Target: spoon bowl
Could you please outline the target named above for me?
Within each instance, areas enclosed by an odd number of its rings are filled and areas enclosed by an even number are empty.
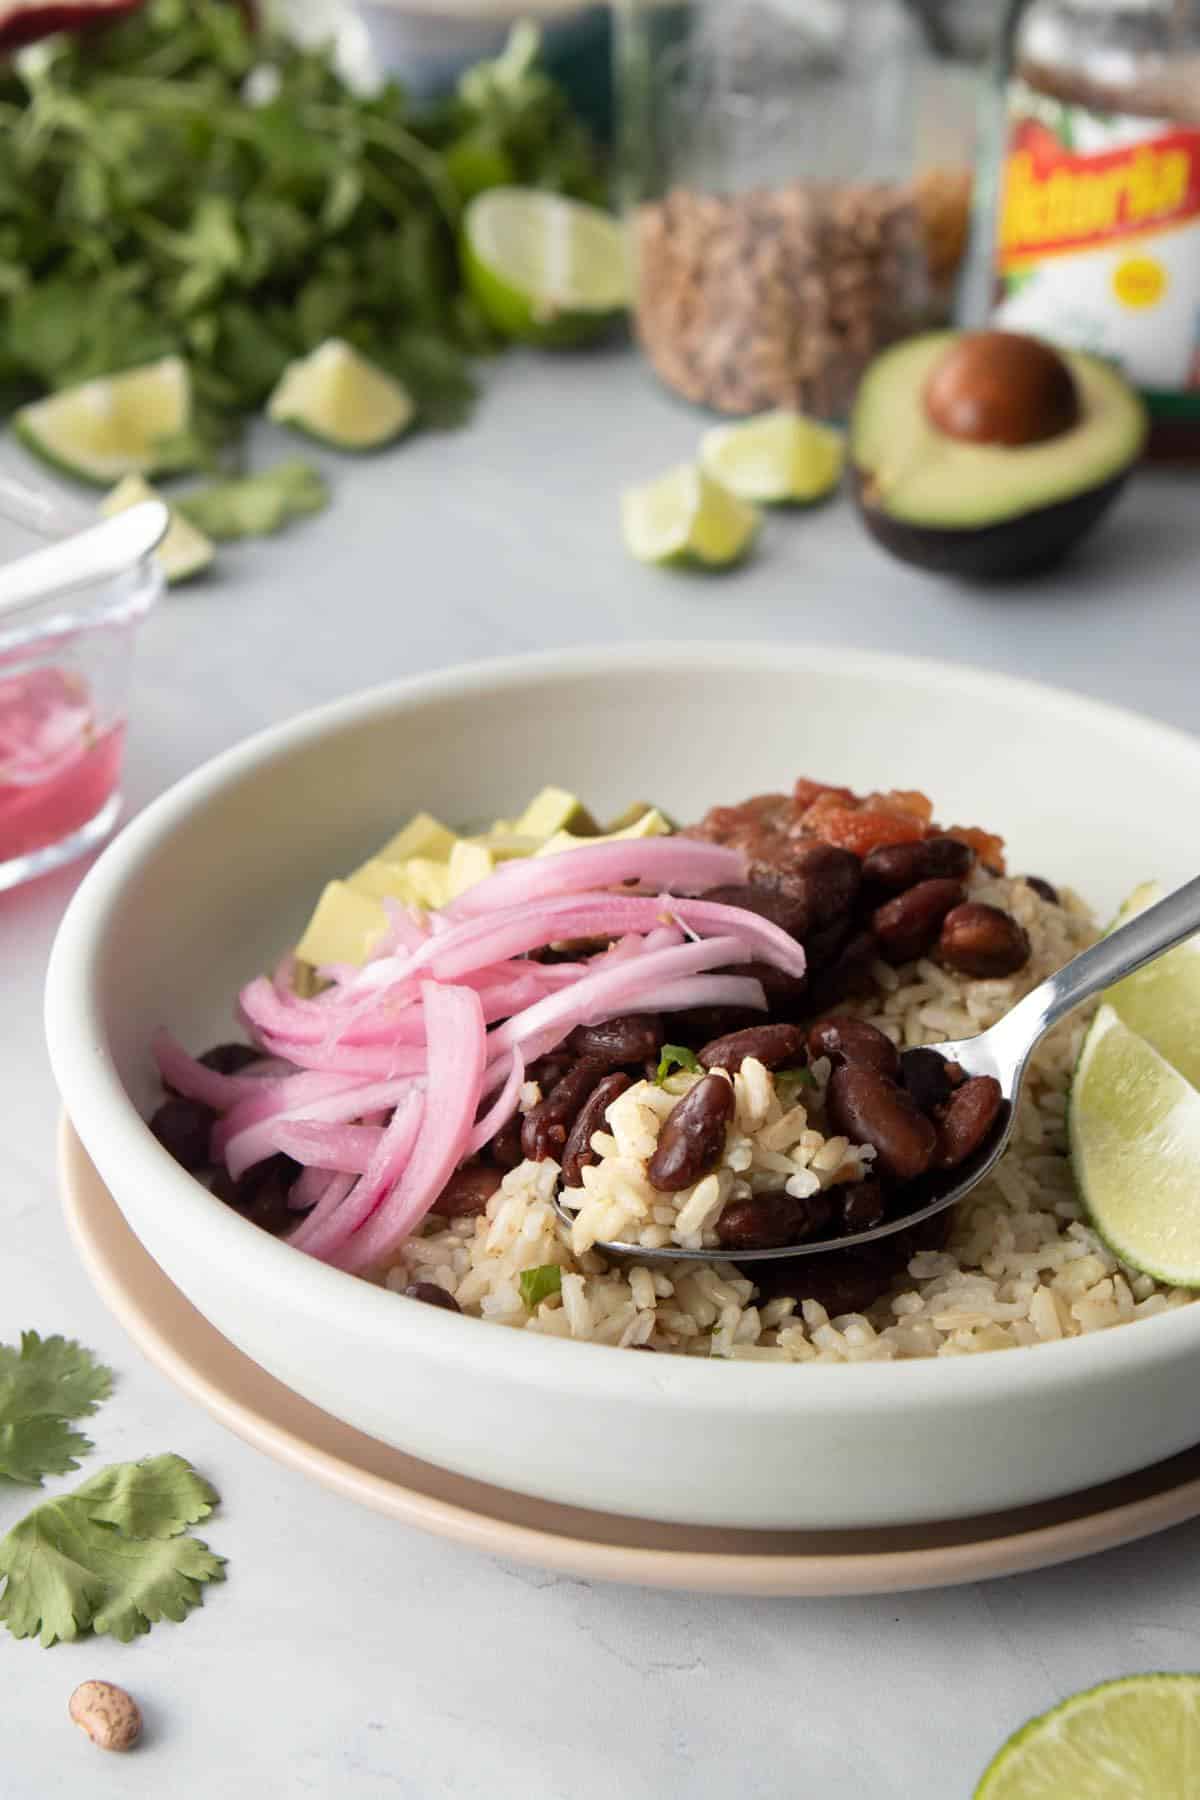
[[[911,1203],[906,1210],[870,1229],[778,1247],[742,1250],[721,1249],[721,1258],[743,1265],[859,1248],[913,1228],[963,1201],[993,1169],[1010,1141],[1023,1083],[1032,1054],[1047,1032],[1076,1009],[1200,930],[1200,876],[1093,944],[1043,981],[988,1030],[973,1037],[928,1046],[948,1064],[955,1064],[968,1077],[990,1076],[999,1084],[1003,1106],[986,1140],[964,1161],[948,1171],[928,1174],[907,1185],[905,1196]],[[718,1252],[601,1241],[594,1246],[603,1253],[650,1263],[692,1261]],[[559,1197],[553,1203],[560,1219],[573,1225],[575,1216]]]

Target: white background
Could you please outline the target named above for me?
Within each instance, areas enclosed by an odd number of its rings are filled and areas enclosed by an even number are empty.
[[[1136,1670],[1200,1666],[1200,1523],[1078,1566],[954,1592],[837,1602],[739,1601],[595,1587],[483,1559],[365,1513],[275,1466],[212,1423],[144,1363],[92,1293],[64,1234],[52,1172],[56,1102],[42,1046],[39,997],[48,947],[78,871],[0,897],[0,1340],[28,1327],[77,1336],[117,1369],[117,1394],[89,1425],[100,1462],[174,1449],[212,1478],[224,1503],[201,1532],[229,1561],[228,1579],[190,1619],[126,1647],[103,1641],[52,1649],[0,1637],[0,1800],[259,1800],[260,1796],[689,1800],[810,1795],[812,1800],[964,1800],[995,1746],[1029,1715],[1083,1684]],[[299,709],[379,680],[506,651],[645,636],[805,639],[932,654],[1046,678],[1195,727],[1200,516],[1194,475],[1145,475],[1112,522],[1066,571],[1020,590],[973,592],[901,569],[867,543],[845,502],[770,523],[756,564],[728,578],[693,578],[636,567],[619,547],[618,490],[691,453],[702,421],[655,391],[630,356],[603,352],[545,362],[516,355],[494,367],[475,423],[457,434],[424,436],[374,459],[325,459],[336,493],[330,512],[268,543],[230,549],[213,580],[173,592],[145,630],[130,751],[128,798],[135,807],[215,751]],[[75,1682],[97,1674],[121,1681],[143,1701],[148,1736],[134,1757],[104,1759],[66,1720]],[[25,1491],[0,1490],[0,1532],[26,1509]],[[284,441],[263,433],[262,456]]]

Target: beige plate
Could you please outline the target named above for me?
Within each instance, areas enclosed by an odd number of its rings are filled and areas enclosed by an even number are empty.
[[[835,1532],[760,1532],[669,1526],[538,1501],[441,1470],[356,1431],[305,1401],[238,1351],[193,1308],[142,1248],[100,1179],[67,1120],[60,1133],[59,1164],[67,1224],[98,1291],[141,1350],[182,1390],[248,1443],[336,1491],[389,1516],[479,1550],[574,1576],[655,1587],[751,1595],[825,1596],[893,1592],[959,1584],[1046,1567],[1140,1538],[1200,1514],[1200,1446],[1132,1477],[1043,1505],[929,1527]]]

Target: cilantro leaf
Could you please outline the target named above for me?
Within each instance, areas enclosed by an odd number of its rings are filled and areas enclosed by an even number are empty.
[[[220,481],[185,494],[175,502],[177,510],[207,536],[217,541],[272,533],[293,519],[320,510],[329,502],[328,485],[318,471],[301,460],[289,460],[254,475]]]
[[[545,1299],[552,1294],[561,1292],[562,1270],[558,1264],[548,1264],[525,1270],[519,1274],[518,1281],[522,1298],[527,1308],[532,1312]]]
[[[203,1600],[203,1584],[223,1578],[223,1560],[185,1528],[209,1513],[217,1498],[213,1490],[180,1456],[167,1455],[105,1469],[70,1494],[40,1503],[0,1541],[0,1575],[6,1579],[0,1598],[0,1618],[16,1638],[39,1636],[43,1645],[72,1640],[88,1630],[127,1642],[164,1618],[179,1622]]]
[[[702,1073],[702,1067],[694,1053],[688,1047],[668,1044],[663,1047],[655,1079],[657,1085],[662,1086],[670,1074],[677,1069],[682,1069],[690,1073]]]
[[[44,1340],[33,1331],[22,1333],[20,1347],[0,1344],[0,1481],[40,1485],[45,1474],[62,1474],[79,1467],[77,1457],[91,1449],[91,1441],[66,1422],[92,1415],[112,1391],[112,1373],[79,1344],[56,1335]]]

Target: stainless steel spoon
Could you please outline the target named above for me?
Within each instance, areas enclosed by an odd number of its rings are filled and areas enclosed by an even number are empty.
[[[994,1167],[1011,1138],[1016,1106],[1031,1055],[1047,1032],[1082,1004],[1200,931],[1200,877],[1195,878],[1071,960],[1029,993],[989,1030],[971,1038],[929,1046],[940,1056],[959,1065],[969,1076],[992,1075],[999,1083],[1006,1103],[1001,1122],[971,1159],[941,1177],[927,1176],[911,1186],[914,1208],[870,1230],[776,1248],[734,1251],[723,1247],[694,1251],[678,1247],[648,1248],[628,1243],[601,1242],[597,1250],[649,1262],[723,1260],[743,1264],[791,1258],[862,1246],[908,1230],[963,1200]],[[573,1224],[574,1215],[556,1198],[555,1208],[565,1223]]]
[[[151,499],[0,567],[0,615],[31,606],[42,600],[122,574],[152,552],[168,530],[170,514],[163,502]]]

